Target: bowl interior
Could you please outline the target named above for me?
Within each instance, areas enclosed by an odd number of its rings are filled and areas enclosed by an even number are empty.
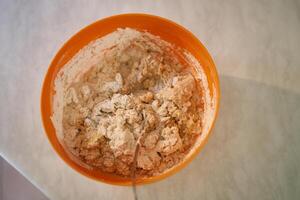
[[[196,37],[195,37],[188,31],[175,23],[160,17],[143,14],[124,14],[102,19],[84,28],[67,41],[55,56],[50,65],[44,81],[41,98],[41,111],[43,123],[48,137],[53,147],[60,156],[67,164],[80,173],[93,179],[108,183],[120,185],[128,185],[132,183],[130,179],[112,175],[96,170],[89,170],[79,165],[71,159],[69,157],[62,146],[59,142],[50,118],[52,114],[52,98],[54,94],[54,81],[58,72],[79,50],[90,42],[114,31],[118,28],[123,28],[128,27],[139,30],[145,30],[155,35],[159,36],[163,39],[182,48],[187,50],[199,61],[203,68],[207,77],[211,96],[216,96],[216,107],[214,115],[215,120],[219,103],[219,86],[218,77],[215,66],[209,54],[205,48]],[[176,172],[185,166],[200,150],[208,137],[209,133],[207,133],[202,143],[196,147],[197,149],[191,156],[170,170],[160,175],[145,179],[138,179],[137,184],[153,182],[153,181],[160,180]],[[209,130],[210,132],[214,122],[214,119]]]

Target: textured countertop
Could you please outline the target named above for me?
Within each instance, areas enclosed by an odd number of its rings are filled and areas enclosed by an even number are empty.
[[[220,0],[202,1],[73,1],[18,1],[0,0],[0,81],[0,103],[1,107],[0,118],[0,154],[39,188],[51,199],[133,199],[133,195],[130,187],[113,186],[93,181],[80,175],[65,164],[53,150],[44,133],[40,117],[40,92],[43,79],[52,58],[66,40],[83,27],[101,18],[115,14],[130,12],[141,12],[159,15],[177,22],[192,31],[205,45],[214,59],[220,76],[221,92],[221,108],[215,128],[206,146],[193,162],[183,170],[168,179],[152,184],[138,187],[138,194],[141,199],[298,199],[300,195],[300,39],[300,2],[279,0],[227,1]]]

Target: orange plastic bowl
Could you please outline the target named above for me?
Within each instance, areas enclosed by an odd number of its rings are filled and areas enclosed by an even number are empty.
[[[41,98],[41,114],[44,127],[49,140],[55,150],[64,161],[75,170],[85,176],[103,182],[118,185],[127,185],[131,184],[131,180],[128,178],[124,178],[105,173],[98,170],[87,169],[78,164],[71,159],[60,143],[56,135],[54,127],[50,119],[52,112],[52,98],[55,92],[54,89],[54,80],[59,70],[82,48],[90,42],[114,31],[118,28],[123,28],[128,27],[139,30],[145,30],[153,34],[161,37],[162,39],[167,41],[189,51],[201,64],[207,77],[210,91],[210,95],[216,99],[212,122],[210,125],[208,133],[202,133],[202,141],[196,146],[194,151],[183,161],[169,170],[159,175],[153,177],[135,180],[137,184],[149,183],[163,179],[177,172],[189,163],[198,153],[206,142],[215,121],[219,107],[219,95],[220,97],[219,82],[217,72],[213,61],[207,50],[193,34],[181,26],[169,20],[156,16],[145,14],[122,14],[120,15],[112,16],[98,21],[84,28],[68,40],[57,53],[50,65],[43,83]]]

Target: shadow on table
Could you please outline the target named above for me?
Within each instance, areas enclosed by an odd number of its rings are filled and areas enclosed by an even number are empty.
[[[141,199],[235,199],[297,199],[300,195],[300,173],[300,95],[274,87],[252,81],[226,76],[220,76],[221,88],[221,103],[220,112],[213,132],[207,144],[194,161],[186,168],[174,176],[160,182],[138,188],[138,193]]]

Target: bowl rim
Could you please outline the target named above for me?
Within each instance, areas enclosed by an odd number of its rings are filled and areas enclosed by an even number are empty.
[[[58,59],[62,53],[76,36],[85,31],[89,28],[95,25],[104,21],[110,20],[114,20],[116,18],[132,16],[133,17],[145,17],[152,18],[159,21],[163,21],[170,24],[183,31],[191,38],[198,43],[196,45],[200,46],[206,55],[206,57],[209,61],[210,65],[209,67],[212,68],[212,72],[214,76],[215,100],[215,107],[213,116],[213,120],[209,126],[207,133],[201,142],[196,146],[192,153],[181,162],[171,168],[160,174],[155,176],[141,179],[135,183],[138,185],[147,184],[162,180],[176,173],[188,165],[199,153],[205,145],[212,132],[214,126],[219,112],[220,102],[220,93],[219,78],[217,70],[214,62],[211,56],[206,48],[194,34],[182,26],[168,19],[158,16],[150,14],[140,13],[126,13],[124,14],[120,14],[114,15],[100,19],[82,28],[63,43],[63,44],[55,54],[51,61],[43,80],[41,91],[40,102],[40,109],[42,122],[44,130],[49,141],[52,147],[62,160],[75,171],[90,179],[109,184],[121,186],[127,186],[132,184],[132,181],[117,182],[112,180],[103,178],[95,177],[94,175],[81,170],[78,168],[78,164],[73,161],[70,157],[68,158],[63,155],[62,154],[54,142],[51,138],[51,134],[47,127],[47,120],[51,121],[50,117],[46,116],[44,105],[46,98],[47,87],[53,85],[53,79],[48,81],[49,77],[51,77],[54,72],[50,71],[56,66],[55,62],[60,60]],[[49,98],[53,98],[52,97],[49,93]],[[57,138],[56,134],[53,135]]]

